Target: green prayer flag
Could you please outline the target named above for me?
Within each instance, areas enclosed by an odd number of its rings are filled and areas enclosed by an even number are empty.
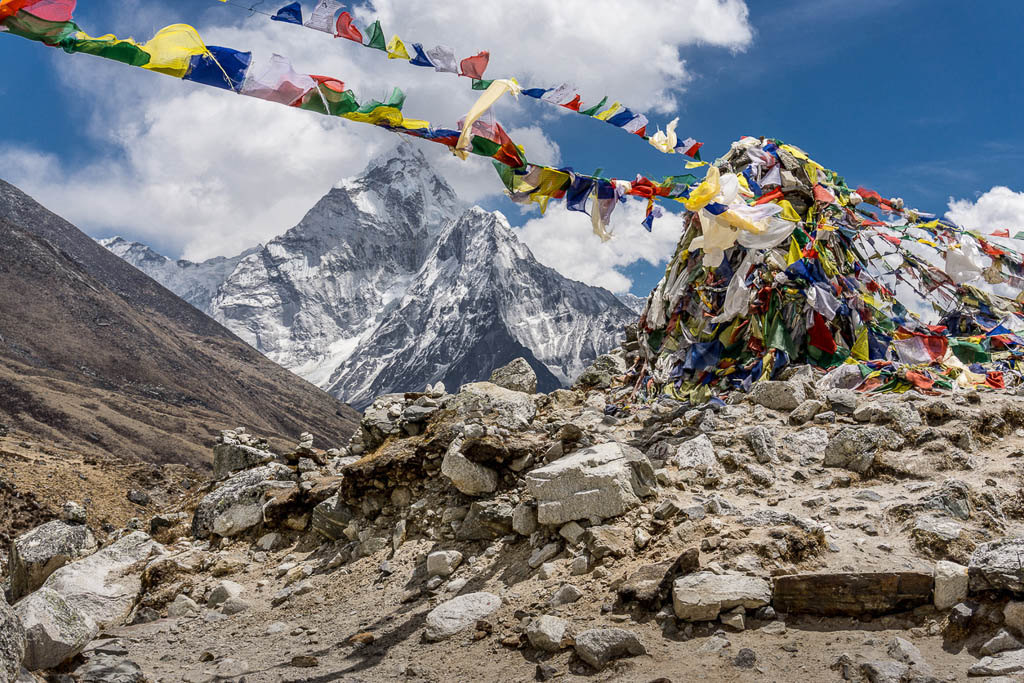
[[[472,89],[474,90],[483,91],[488,89],[493,82],[493,80],[476,79],[472,79]]]
[[[585,110],[580,111],[581,114],[592,117],[596,115],[604,106],[607,101],[608,97],[604,96],[599,103]]]
[[[377,20],[369,27],[367,27],[366,32],[368,37],[368,41],[365,45],[371,48],[378,49],[387,53],[387,43],[379,20]]]
[[[72,22],[56,22],[44,20],[34,16],[23,10],[21,10],[4,20],[4,27],[12,34],[52,46],[56,46],[69,36],[79,31],[78,26]]]

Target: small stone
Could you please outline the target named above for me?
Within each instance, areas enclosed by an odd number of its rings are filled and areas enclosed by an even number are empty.
[[[486,618],[500,608],[501,600],[498,596],[484,592],[478,592],[459,596],[437,606],[427,615],[426,620],[425,636],[428,641],[438,641],[446,639],[475,624],[478,620]]]
[[[319,666],[319,661],[316,657],[309,655],[296,655],[291,659],[290,664],[291,667],[300,668],[313,668]]]
[[[526,635],[531,645],[538,649],[549,652],[558,652],[564,645],[570,622],[554,616],[544,615],[531,620],[526,629]]]
[[[542,564],[538,570],[538,578],[545,581],[552,579],[557,575],[557,566],[553,563],[547,562]]]
[[[627,630],[615,628],[588,629],[575,637],[575,650],[578,656],[595,670],[601,670],[613,659],[624,656],[637,656],[646,654],[646,648],[635,634]]]
[[[754,667],[757,660],[757,656],[755,651],[749,648],[743,648],[738,651],[736,657],[732,660],[732,664],[738,668],[750,669]]]
[[[208,607],[215,608],[230,598],[239,598],[244,590],[243,586],[233,581],[226,580],[219,583],[211,592],[207,601]]]
[[[1008,631],[1005,629],[1000,629],[998,633],[983,644],[980,649],[981,655],[994,655],[1002,652],[1021,649],[1024,645]]]
[[[570,584],[567,584],[558,589],[548,602],[555,607],[575,602],[581,598],[583,594],[578,588]]]
[[[528,560],[529,567],[535,569],[544,563],[558,555],[561,550],[560,544],[556,543],[550,543],[533,552]]]
[[[463,556],[461,552],[453,550],[447,551],[437,551],[430,553],[427,557],[427,572],[428,576],[440,576],[446,578],[451,575],[463,560]]]
[[[743,631],[745,626],[745,610],[743,607],[739,607],[726,613],[721,615],[720,620],[723,625],[735,631]]]

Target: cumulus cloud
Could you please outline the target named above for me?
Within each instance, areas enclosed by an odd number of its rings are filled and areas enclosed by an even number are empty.
[[[987,233],[1006,228],[1012,236],[1020,231],[1024,231],[1024,192],[1016,192],[1005,186],[996,186],[979,196],[974,200],[949,198],[947,218],[969,229]]]
[[[82,134],[107,151],[86,164],[69,164],[64,157],[16,146],[0,147],[0,166],[7,178],[96,236],[119,234],[146,241],[169,255],[197,259],[235,252],[288,230],[338,179],[358,173],[369,159],[394,145],[393,135],[369,126],[328,118],[175,80],[87,56],[58,55],[51,59],[83,113]],[[410,11],[408,4],[390,0],[369,0],[355,9],[358,18],[379,17],[389,36],[393,31],[407,40],[447,44],[465,56],[486,48],[492,55],[488,76],[515,76],[528,83],[550,87],[571,80],[586,97],[608,94],[639,109],[672,111],[691,76],[679,54],[681,47],[702,44],[732,50],[744,48],[753,39],[744,0],[650,0],[641,13],[616,0],[567,0],[556,13],[540,0],[511,3],[484,3],[455,0]],[[407,95],[406,114],[451,127],[478,96],[463,79],[415,67],[320,33],[220,8],[195,24],[207,43],[253,50],[256,65],[275,52],[288,56],[300,72],[337,74],[363,99],[384,99],[393,84],[402,84]],[[557,165],[563,152],[538,124],[561,111],[531,100],[516,103],[506,97],[497,110],[515,140],[525,145],[530,158]],[[471,202],[499,195],[501,188],[486,160],[456,161],[443,146],[422,143],[422,149],[464,199]],[[111,16],[97,8],[83,8],[83,27],[146,39],[154,28],[178,19],[167,5],[126,0],[127,11]],[[646,247],[617,245],[594,258],[613,269],[640,258],[662,260],[661,242],[645,236]],[[542,225],[561,224],[585,236],[588,222],[554,207],[548,218],[534,220],[524,234],[537,241]],[[625,276],[586,271],[571,259],[560,265],[573,277],[607,284],[620,291],[627,288]],[[635,224],[637,208],[617,218]]]
[[[602,243],[592,233],[589,219],[581,213],[567,211],[562,204],[552,203],[544,216],[530,219],[519,230],[519,236],[529,247],[539,261],[568,277],[585,283],[606,288],[615,293],[624,293],[630,290],[632,282],[621,269],[640,260],[655,265],[663,262],[673,253],[679,239],[682,227],[680,215],[667,212],[663,217],[655,221],[652,232],[648,234],[641,224],[646,209],[643,202],[631,201],[619,207],[612,217],[611,224],[615,236],[609,243]]]

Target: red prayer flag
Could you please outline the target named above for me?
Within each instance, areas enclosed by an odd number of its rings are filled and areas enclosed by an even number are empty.
[[[986,383],[990,386],[996,389],[1005,389],[1004,377],[1002,371],[992,371],[987,373],[986,378]]]
[[[483,51],[476,55],[462,60],[460,64],[461,71],[461,75],[471,78],[478,79],[483,79],[483,76],[489,62],[489,52]]]
[[[645,125],[634,133],[634,134],[639,136],[644,137],[646,136],[646,125]]]
[[[1005,228],[1003,229],[994,231],[990,236],[997,237],[1010,238],[1009,229]]]
[[[816,184],[813,189],[813,193],[815,201],[827,203],[835,203],[836,199],[830,191],[821,184]]]
[[[582,103],[580,95],[576,94],[572,101],[571,101],[560,106],[562,106],[568,109],[579,112]]]
[[[837,345],[833,336],[830,331],[824,318],[820,313],[814,312],[814,324],[809,332],[809,341],[811,345],[829,354],[834,354],[837,350]]]
[[[345,38],[362,44],[363,40],[362,33],[352,23],[352,18],[348,11],[341,13],[337,19],[336,28],[336,33],[335,37]]]

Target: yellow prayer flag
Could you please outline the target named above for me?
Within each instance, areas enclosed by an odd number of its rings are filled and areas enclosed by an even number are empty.
[[[795,238],[791,237],[789,251],[787,257],[787,267],[802,259],[802,251],[799,244]]]
[[[410,60],[410,56],[402,40],[395,34],[391,39],[386,46],[386,50],[388,55],[388,59],[399,59]]]
[[[183,79],[188,71],[192,57],[209,53],[207,48],[195,28],[186,24],[173,24],[162,29],[148,42],[141,46],[142,50],[150,55],[150,61],[143,68]]]
[[[851,356],[859,360],[865,361],[869,360],[869,354],[868,331],[867,326],[861,329],[851,350]]]
[[[777,202],[779,206],[783,207],[783,211],[779,215],[779,217],[785,220],[793,222],[798,222],[802,220],[801,216],[796,211],[789,200],[784,199]]]
[[[612,103],[609,108],[602,112],[594,116],[594,118],[604,121],[606,121],[617,112],[621,108],[621,104],[617,101]]]
[[[709,165],[709,162],[703,161],[688,161],[685,165],[685,169],[692,169],[701,167]]]

